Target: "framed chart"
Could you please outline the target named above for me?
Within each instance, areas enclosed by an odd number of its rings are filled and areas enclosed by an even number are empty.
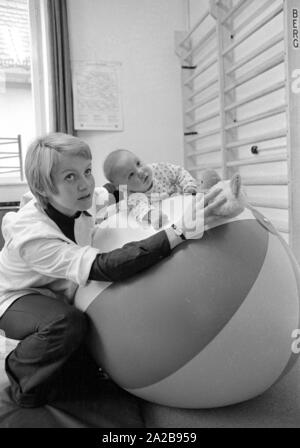
[[[73,61],[73,84],[74,106],[74,124],[76,130],[91,130],[114,131],[119,131],[123,130],[123,118],[121,98],[120,75],[121,63],[117,62],[102,62],[80,61]]]

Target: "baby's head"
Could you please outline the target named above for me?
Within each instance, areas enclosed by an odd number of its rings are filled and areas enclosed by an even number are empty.
[[[235,174],[230,180],[220,181],[216,183],[211,187],[210,191],[213,191],[217,189],[223,189],[218,196],[220,199],[224,197],[227,199],[225,203],[215,210],[214,215],[219,216],[234,217],[240,214],[244,209],[247,203],[247,199],[245,194],[242,188],[241,176],[239,174]]]
[[[110,153],[106,158],[103,165],[104,174],[109,181],[114,184],[117,188],[121,185],[127,185],[129,192],[145,192],[151,188],[152,184],[152,171],[149,165],[144,164],[135,154],[130,151],[123,149],[119,149]]]
[[[29,147],[26,154],[25,165],[25,173],[29,187],[31,191],[43,208],[49,203],[57,201],[58,209],[60,202],[63,208],[71,213],[74,207],[74,211],[88,209],[91,205],[92,197],[94,189],[94,180],[91,170],[91,163],[92,157],[90,149],[88,145],[77,137],[62,133],[51,133],[35,140]]]

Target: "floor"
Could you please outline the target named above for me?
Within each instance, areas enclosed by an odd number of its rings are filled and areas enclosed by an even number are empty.
[[[86,377],[86,372],[74,375],[76,381],[70,381],[70,375],[62,379],[57,391],[57,398],[49,405],[34,409],[23,409],[16,406],[11,399],[9,385],[4,369],[4,352],[0,349],[0,428],[58,428],[62,427],[75,428],[138,428],[142,427],[153,428],[235,428],[259,427],[268,428],[300,427],[300,359],[284,378],[261,396],[249,401],[236,405],[223,408],[206,410],[191,410],[170,408],[154,404],[138,399],[124,391],[112,382],[98,377]],[[6,346],[6,350],[11,349],[14,345]]]

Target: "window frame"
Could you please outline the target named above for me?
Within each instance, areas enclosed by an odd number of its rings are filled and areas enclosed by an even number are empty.
[[[36,133],[39,135],[49,132],[53,127],[53,112],[50,99],[52,90],[52,82],[49,68],[51,66],[49,46],[49,20],[47,6],[47,0],[28,0],[30,27],[32,58],[32,80],[33,98],[35,114]]]
[[[31,65],[32,87],[32,95],[34,114],[34,123],[36,135],[41,135],[51,131],[53,128],[53,114],[52,103],[50,100],[52,93],[52,83],[50,67],[51,67],[51,60],[49,48],[49,22],[47,6],[47,0],[28,0],[29,21],[31,49]],[[27,186],[23,171],[23,180],[8,176],[0,180],[0,203],[2,194],[5,195],[5,191],[3,191],[3,187],[14,186]],[[13,200],[17,200],[20,198],[13,195]],[[22,157],[24,162],[24,147]],[[13,190],[19,191],[19,187]]]

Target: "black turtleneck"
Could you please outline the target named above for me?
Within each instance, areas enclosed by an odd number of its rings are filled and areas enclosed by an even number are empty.
[[[48,216],[53,220],[60,229],[65,236],[70,239],[76,243],[74,231],[74,227],[75,219],[79,217],[80,216],[82,212],[79,211],[75,213],[72,217],[67,216],[60,212],[56,209],[50,204],[48,203],[46,208],[45,211]]]

